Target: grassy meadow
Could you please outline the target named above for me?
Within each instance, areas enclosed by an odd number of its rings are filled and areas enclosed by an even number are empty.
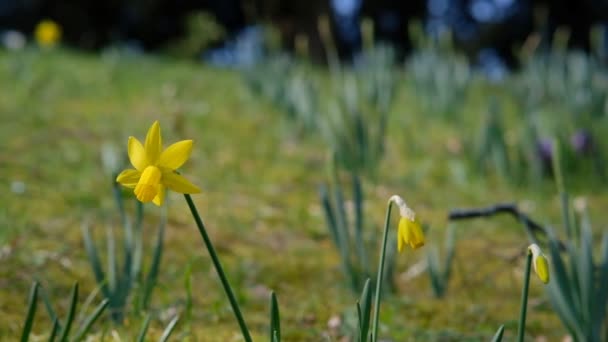
[[[97,287],[83,244],[81,225],[88,222],[104,257],[106,226],[120,227],[112,193],[113,175],[103,163],[104,151],[117,151],[121,168],[127,167],[127,138],[132,135],[142,140],[153,121],[160,121],[165,146],[181,139],[194,139],[192,157],[180,171],[203,190],[193,197],[232,284],[255,341],[267,339],[270,289],[276,291],[281,311],[283,341],[347,341],[356,324],[356,300],[360,297],[346,286],[339,255],[331,241],[319,199],[319,186],[328,181],[330,152],[327,141],[317,130],[298,130],[283,109],[266,96],[251,90],[240,71],[214,69],[195,63],[109,50],[96,56],[61,49],[41,51],[0,52],[0,190],[0,341],[18,340],[26,313],[29,287],[37,279],[62,317],[68,310],[70,287],[78,280],[81,291],[79,306]],[[371,176],[362,179],[365,196],[365,236],[380,240],[388,197],[401,194],[427,227],[425,247],[396,255],[395,291],[383,296],[380,336],[395,341],[489,341],[500,324],[506,325],[505,340],[515,340],[526,250],[529,241],[523,227],[510,216],[453,222],[456,238],[452,275],[444,298],[434,298],[425,266],[427,246],[443,244],[449,210],[513,202],[537,221],[561,231],[560,197],[551,176],[523,177],[505,176],[495,167],[474,169],[471,156],[481,143],[489,102],[499,102],[506,147],[510,151],[523,140],[519,85],[498,86],[476,78],[468,80],[468,93],[459,97],[461,107],[447,119],[430,112],[428,101],[402,65],[393,69],[395,82],[384,139],[384,152]],[[174,315],[181,315],[171,340],[198,341],[242,341],[239,330],[182,196],[171,192],[166,204],[168,217],[161,267],[148,312],[152,315],[149,338],[157,338]],[[604,184],[589,167],[563,170],[570,197],[585,198],[596,235],[605,229],[607,199]],[[526,336],[559,342],[568,333],[548,301],[543,286],[536,278],[531,279]],[[128,308],[123,325],[114,324],[104,313],[92,328],[89,341],[134,341],[145,314]],[[144,253],[150,253],[161,210],[148,203],[144,207]],[[45,341],[53,324],[40,303],[30,340]],[[550,112],[571,110],[558,104],[543,107],[540,127],[554,127],[557,135],[564,131],[556,122],[565,115]],[[307,66],[321,89],[330,82],[326,69]],[[135,200],[127,188],[122,192],[129,212],[133,212]],[[376,264],[379,246],[369,250],[371,264]],[[331,91],[320,91],[320,102],[331,100]],[[605,114],[593,127],[602,132]],[[511,158],[511,169],[517,170],[519,159]],[[101,301],[99,292],[92,303]],[[144,268],[150,260],[144,255]]]

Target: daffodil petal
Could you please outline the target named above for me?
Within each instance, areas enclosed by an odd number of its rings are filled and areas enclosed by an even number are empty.
[[[139,140],[131,136],[128,141],[128,153],[129,159],[134,168],[141,172],[145,169],[145,167],[149,165],[145,150]]]
[[[116,181],[117,182],[124,186],[128,188],[134,188],[137,184],[141,176],[141,172],[137,170],[133,169],[128,169],[123,171],[117,176]]]
[[[405,229],[407,229],[406,224],[407,224],[402,217],[399,222],[398,229],[397,239],[398,241],[398,252],[402,252],[403,250],[404,244],[406,243],[405,234]]]
[[[410,244],[413,238],[413,235],[411,231],[411,221],[408,220],[410,219],[405,218],[401,218],[400,224],[404,225],[403,226],[402,232],[403,232],[402,236],[405,243]]]
[[[147,133],[144,147],[148,160],[152,164],[156,164],[160,155],[162,148],[162,141],[159,122],[155,121],[150,128]]]
[[[549,281],[549,268],[547,260],[544,256],[545,255],[542,255],[534,259],[534,267],[537,274],[543,283],[547,284]]]
[[[160,184],[159,190],[152,202],[156,205],[160,207],[163,204],[166,191],[165,186],[161,185]]]
[[[193,140],[184,140],[175,143],[171,145],[161,153],[158,163],[159,166],[167,168],[173,170],[175,170],[182,166],[189,158],[192,150]]]
[[[419,222],[415,220],[415,221],[411,223],[412,236],[412,240],[413,244],[412,247],[415,249],[420,247],[424,245],[425,243],[425,239],[421,226]]]
[[[172,172],[164,172],[162,176],[162,184],[163,184],[173,191],[180,193],[187,194],[199,193],[202,191],[198,187],[193,184],[184,177],[176,173]]]

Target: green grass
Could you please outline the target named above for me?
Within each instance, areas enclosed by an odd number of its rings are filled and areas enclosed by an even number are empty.
[[[67,312],[69,288],[77,280],[84,294],[96,288],[82,244],[80,223],[89,218],[97,229],[119,221],[112,203],[111,179],[101,165],[100,146],[110,142],[125,152],[129,134],[141,139],[156,118],[161,122],[165,144],[190,137],[195,141],[193,156],[182,171],[204,190],[195,200],[236,291],[255,340],[267,340],[269,289],[275,290],[280,300],[282,334],[285,341],[320,341],[336,334],[326,325],[332,316],[344,313],[347,321],[355,318],[355,295],[342,282],[338,256],[326,231],[316,189],[326,178],[326,147],[318,137],[296,137],[286,126],[282,115],[267,102],[252,95],[236,72],[211,69],[196,64],[156,58],[107,53],[100,57],[69,52],[28,50],[17,53],[0,53],[0,239],[0,340],[10,340],[18,337],[26,310],[27,292],[33,280],[38,278],[53,298],[61,314]],[[397,279],[398,293],[384,298],[380,334],[399,340],[488,340],[504,322],[507,340],[515,335],[523,268],[523,250],[528,245],[523,230],[511,218],[458,223],[455,265],[445,300],[433,299],[427,274],[409,279],[401,274]],[[532,215],[542,222],[559,225],[559,200],[550,181],[530,188],[514,186],[501,179],[467,174],[462,178],[454,170],[463,159],[448,152],[446,142],[478,131],[458,132],[445,123],[435,123],[425,117],[411,92],[400,86],[387,138],[387,154],[374,184],[366,183],[368,234],[380,234],[386,200],[396,192],[432,227],[427,240],[443,239],[448,209],[515,200],[527,203]],[[183,198],[171,193],[165,250],[159,282],[152,299],[153,312],[163,319],[152,320],[151,335],[158,337],[174,313],[183,311],[187,295],[182,280],[188,264],[192,262],[193,315],[190,321],[181,320],[173,336],[196,341],[239,341],[239,331]],[[566,333],[544,297],[541,283],[532,279],[527,333],[556,340]],[[111,336],[113,329],[125,340],[134,339],[145,315],[129,314],[125,327],[113,327],[106,316],[92,328],[98,337]],[[591,217],[599,224],[608,217],[600,210],[608,204],[600,189],[579,187],[574,193],[589,194]],[[398,271],[405,274],[409,267],[424,259],[424,250],[399,255]],[[37,335],[48,334],[52,327],[41,307],[32,332]],[[149,204],[145,207],[145,227],[155,232],[160,210]],[[414,139],[425,153],[410,154],[404,148],[404,139]],[[12,192],[16,181],[25,183],[24,193]],[[402,115],[411,115],[410,126],[400,125]]]

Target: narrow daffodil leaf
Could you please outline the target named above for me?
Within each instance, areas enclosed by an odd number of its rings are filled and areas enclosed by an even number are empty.
[[[32,285],[28,302],[28,309],[24,325],[22,332],[21,339],[22,342],[26,342],[29,340],[29,336],[32,328],[37,306],[38,296],[39,283],[35,281]]]
[[[39,292],[39,294],[41,297],[45,306],[45,308],[52,322],[57,322],[58,329],[60,329],[61,325],[58,317],[52,306],[50,299],[44,287],[40,287]]]
[[[452,262],[454,257],[455,249],[455,230],[453,225],[449,225],[447,228],[445,246],[446,250],[446,254],[444,262],[443,273],[443,277],[446,287],[450,277],[452,268]]]
[[[363,212],[363,192],[361,184],[359,177],[355,172],[352,176],[353,188],[353,199],[355,207],[355,241],[360,265],[362,269],[366,276],[370,273],[363,234],[364,217]]]
[[[359,321],[360,327],[359,340],[362,342],[367,342],[369,334],[371,311],[372,296],[371,287],[371,282],[369,278],[367,278],[364,285],[358,305],[359,311]]]
[[[608,284],[608,232],[603,235],[600,264],[598,266],[598,277],[596,301],[595,311],[593,316],[595,320],[596,330],[599,330],[605,320],[608,303],[608,286],[605,285]]]
[[[71,301],[67,317],[66,318],[64,328],[62,329],[62,333],[59,340],[61,342],[67,342],[70,330],[75,317],[76,308],[78,299],[78,283],[76,282],[73,287],[71,297]]]
[[[574,305],[570,283],[570,280],[560,252],[559,244],[556,239],[552,237],[549,242],[549,250],[551,257],[552,269],[556,278],[556,284],[559,288],[559,292],[563,294],[563,297],[566,305],[574,310]],[[580,315],[574,315],[578,317]]]
[[[54,342],[55,339],[58,332],[60,328],[59,322],[57,318],[56,317],[53,321],[52,329],[49,337],[48,342]]]
[[[586,225],[581,226],[580,243],[580,247],[578,264],[575,270],[578,274],[580,294],[582,307],[587,309],[582,311],[583,319],[589,322],[593,321],[594,317],[589,317],[593,314],[597,299],[594,292],[596,278],[595,280],[596,273],[594,269],[592,239],[592,233],[590,227]]]
[[[331,203],[326,186],[322,186],[319,191],[320,193],[321,202],[324,212],[330,234],[336,246],[340,249],[339,239],[338,241],[337,224],[336,219],[334,214],[334,210]]]
[[[280,341],[281,334],[280,321],[280,314],[279,310],[278,301],[274,290],[271,294],[270,307],[270,331],[271,341],[274,341],[276,335],[277,341]]]
[[[439,264],[439,260],[437,247],[433,245],[429,249],[427,253],[427,261],[428,273],[430,277],[433,293],[437,298],[441,298],[444,293],[444,282],[441,268]]]
[[[141,327],[140,331],[136,340],[138,342],[144,342],[150,322],[151,322],[151,316],[152,315],[148,314],[145,319]]]
[[[360,303],[358,300],[356,303],[357,313],[359,334],[359,338],[358,341],[361,341],[362,331],[363,330],[362,328],[363,316]]]

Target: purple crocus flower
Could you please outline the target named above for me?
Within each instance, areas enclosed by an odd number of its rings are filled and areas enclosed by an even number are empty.
[[[571,145],[574,150],[579,154],[585,155],[590,154],[593,150],[593,138],[591,134],[586,130],[577,130],[572,136],[570,140]]]

